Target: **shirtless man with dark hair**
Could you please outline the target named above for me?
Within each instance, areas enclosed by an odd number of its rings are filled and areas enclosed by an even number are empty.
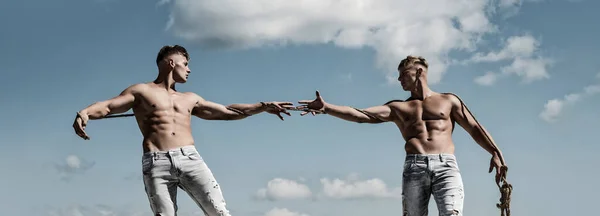
[[[226,216],[230,215],[221,191],[212,173],[196,149],[190,125],[192,115],[207,120],[239,120],[262,112],[266,112],[276,115],[283,121],[282,113],[290,115],[285,109],[294,106],[289,102],[262,102],[254,104],[234,104],[225,106],[206,100],[193,92],[179,92],[175,90],[175,83],[185,83],[190,73],[188,65],[189,55],[184,46],[162,46],[157,56],[158,76],[153,82],[136,84],[128,87],[119,95],[111,99],[95,103],[78,112],[73,125],[76,134],[85,139],[90,139],[85,130],[88,120],[102,119],[111,114],[122,113],[132,109],[143,137],[142,146],[143,150],[142,163],[142,170],[145,189],[154,215],[169,216],[175,216],[177,211],[176,193],[178,187],[186,191],[207,216]]]
[[[362,109],[328,103],[316,91],[316,99],[312,101],[299,101],[302,105],[295,108],[307,110],[300,115],[313,114],[327,114],[348,121],[360,123],[375,123],[391,122],[395,123],[405,140],[405,147],[406,155],[403,173],[403,194],[402,199],[404,216],[422,216],[428,214],[428,203],[432,193],[437,205],[440,216],[462,215],[464,195],[462,179],[454,152],[455,148],[452,137],[455,122],[468,132],[477,143],[492,155],[489,172],[496,168],[496,182],[499,183],[501,176],[501,167],[505,164],[501,152],[487,131],[476,120],[459,98],[455,94],[434,92],[428,87],[427,80],[428,63],[421,57],[409,56],[400,62],[398,69],[399,75],[398,80],[405,91],[410,91],[411,95],[406,101],[398,100],[391,101],[383,105]]]

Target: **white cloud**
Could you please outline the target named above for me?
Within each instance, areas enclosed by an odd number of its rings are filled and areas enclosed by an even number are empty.
[[[515,36],[511,37],[506,40],[505,45],[503,49],[497,52],[491,52],[487,54],[477,53],[472,57],[471,61],[476,62],[493,62],[520,57],[531,57],[538,48],[540,44],[533,36],[529,35],[525,35],[521,36]]]
[[[521,77],[523,83],[530,83],[536,81],[550,78],[548,68],[553,64],[553,60],[542,56],[538,53],[540,42],[531,35],[523,35],[521,36],[514,36],[509,38],[505,41],[504,46],[500,51],[494,52],[490,52],[486,54],[479,52],[474,55],[471,59],[463,62],[463,64],[487,62],[494,62],[512,60],[511,64],[501,68],[501,73],[494,73],[488,72],[474,80],[477,84],[489,86],[496,82],[497,78],[508,75],[516,75]]]
[[[64,160],[64,162],[60,164],[55,164],[55,167],[61,177],[61,179],[66,181],[70,180],[72,176],[78,174],[82,174],[89,170],[90,169],[95,165],[95,162],[91,162],[83,159],[76,155],[68,155]]]
[[[265,216],[310,216],[307,214],[300,213],[298,212],[294,212],[289,210],[285,208],[274,208],[265,213]]]
[[[594,95],[600,93],[600,85],[590,85],[592,86],[588,86],[584,88],[584,93],[587,95]]]
[[[256,195],[259,199],[264,199],[274,201],[274,200],[293,199],[304,199],[309,198],[313,195],[309,188],[305,185],[292,180],[284,179],[280,178],[276,178],[269,181],[266,188],[259,189]]]
[[[545,121],[549,122],[553,122],[557,121],[566,107],[575,105],[576,103],[580,101],[585,97],[589,97],[600,93],[600,84],[595,84],[597,85],[592,85],[584,87],[582,91],[577,93],[573,93],[566,95],[562,98],[557,98],[547,101],[542,112],[538,116]]]
[[[496,81],[498,75],[492,72],[487,72],[483,75],[478,77],[477,76],[474,80],[477,84],[485,86],[489,86],[493,85]]]
[[[157,6],[160,6],[170,3],[171,0],[160,0],[157,4]]]
[[[489,0],[451,1],[443,0],[414,1],[408,0],[310,0],[298,1],[276,0],[171,0],[172,9],[167,29],[180,37],[204,46],[223,48],[249,48],[295,44],[331,44],[346,48],[357,48],[368,47],[376,50],[376,66],[386,72],[388,77],[397,75],[395,69],[400,60],[410,54],[424,56],[430,63],[429,82],[435,84],[441,80],[451,60],[448,53],[458,50],[470,52],[476,50],[483,35],[497,33],[498,29],[491,21],[489,8],[501,7]],[[502,5],[509,4],[503,0]]]
[[[511,74],[515,74],[522,77],[523,82],[528,83],[535,81],[544,79],[548,79],[550,76],[547,70],[548,67],[552,64],[552,60],[547,59],[542,57],[536,58],[515,58],[512,64],[509,66],[502,68],[503,73]]]
[[[56,208],[48,208],[44,215],[51,216],[141,216],[151,214],[148,210],[144,210],[140,211],[133,210],[132,206],[125,206],[116,208],[114,207],[103,205],[94,205],[90,206],[77,204],[73,204],[64,207]],[[189,215],[188,213],[183,215]]]
[[[357,174],[351,174],[346,180],[338,179],[339,178],[334,179],[322,178],[321,181],[323,189],[322,193],[326,197],[336,199],[349,199],[372,198],[401,198],[401,188],[388,188],[385,182],[380,179],[376,178],[365,180],[359,180]]]

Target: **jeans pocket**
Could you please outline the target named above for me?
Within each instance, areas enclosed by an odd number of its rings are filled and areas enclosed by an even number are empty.
[[[201,161],[202,159],[202,157],[198,154],[200,153],[194,152],[190,153],[186,156],[191,160],[196,161]]]
[[[147,157],[149,158],[144,158],[142,161],[142,174],[145,175],[149,174],[151,170],[154,163],[154,158],[152,157]]]
[[[403,175],[406,176],[416,176],[425,174],[427,169],[427,165],[426,163],[412,162],[407,162],[404,167]]]
[[[446,167],[453,169],[457,170],[455,171],[460,171],[460,170],[456,161],[453,160],[449,160],[445,162]]]

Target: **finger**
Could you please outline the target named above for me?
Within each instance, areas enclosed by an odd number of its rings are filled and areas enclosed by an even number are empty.
[[[293,105],[293,103],[291,102],[281,102],[277,104],[281,106],[288,105]]]
[[[299,105],[301,106],[297,106],[296,109],[304,109],[308,108],[308,105]]]
[[[297,102],[300,104],[308,104],[312,102],[311,100],[302,100]]]
[[[499,167],[496,167],[496,171],[497,175],[501,176],[502,175],[501,171],[501,167],[497,166]]]
[[[292,108],[296,107],[292,104],[288,105],[282,105],[282,107],[287,109],[288,108]]]
[[[88,135],[85,131],[86,130],[82,130],[82,133],[84,137],[84,139],[89,140],[89,136]]]
[[[317,89],[316,93],[316,97],[318,98],[322,97],[320,95],[320,93]]]
[[[284,119],[279,112],[277,115],[283,122]]]
[[[76,135],[82,138],[84,138],[84,136],[76,127],[75,130]]]
[[[310,112],[306,111],[302,113],[299,115],[303,116],[309,113]]]
[[[500,176],[498,175],[496,175],[496,180],[495,178],[496,181],[496,183],[499,187],[500,185]]]
[[[312,112],[311,112],[314,117],[316,115],[314,111]]]
[[[275,108],[279,109],[279,110],[283,109],[281,106],[276,103],[274,103],[271,105]]]
[[[74,126],[75,128],[76,133],[81,136],[83,136],[84,131],[83,131],[82,127],[78,124]]]

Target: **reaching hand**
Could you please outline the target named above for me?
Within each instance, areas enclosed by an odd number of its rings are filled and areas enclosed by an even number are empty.
[[[73,126],[74,129],[76,134],[85,140],[89,140],[90,138],[85,131],[85,128],[87,124],[88,119],[87,115],[85,116],[81,115],[78,113],[74,121]]]
[[[319,91],[316,91],[316,99],[312,101],[306,100],[302,100],[297,103],[301,104],[305,104],[306,105],[301,105],[295,108],[298,109],[306,111],[300,114],[303,116],[309,113],[311,113],[314,117],[314,115],[324,113],[325,103],[323,99],[320,95]]]
[[[293,107],[293,103],[289,102],[264,102],[264,104],[267,107],[266,112],[276,115],[283,121],[284,119],[281,113],[283,113],[289,116],[291,116],[291,114],[286,110]]]
[[[491,157],[489,172],[490,173],[492,172],[495,167],[496,171],[495,179],[498,186],[500,185],[500,180],[501,182],[502,177],[504,177],[506,170],[504,167],[502,162],[498,154],[494,154],[492,158]]]

